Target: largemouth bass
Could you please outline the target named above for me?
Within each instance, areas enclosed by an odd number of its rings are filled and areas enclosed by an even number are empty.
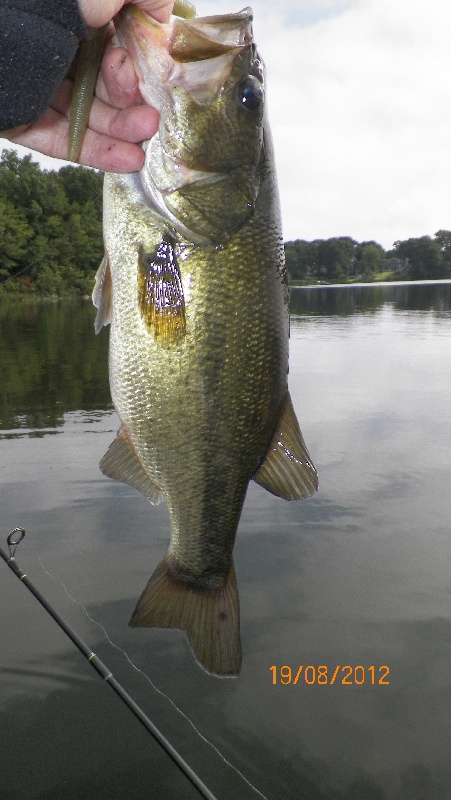
[[[317,490],[317,477],[299,428],[287,388],[289,320],[288,293],[272,146],[265,110],[265,78],[263,64],[253,40],[251,8],[229,15],[157,23],[135,7],[125,6],[115,25],[135,64],[143,97],[160,111],[159,132],[145,144],[146,160],[141,173],[105,175],[104,232],[106,255],[98,274],[93,297],[98,310],[96,330],[110,322],[110,381],[113,401],[122,422],[119,434],[100,463],[104,474],[134,486],[154,502],[167,501],[172,534],[167,555],[152,575],[132,615],[130,626],[185,629],[195,657],[206,670],[217,675],[235,675],[240,669],[239,600],[232,556],[235,537],[249,481],[253,479],[274,494],[289,500],[310,496]]]

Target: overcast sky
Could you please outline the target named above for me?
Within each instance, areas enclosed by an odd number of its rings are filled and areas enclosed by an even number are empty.
[[[396,239],[432,234],[441,228],[451,229],[451,6],[447,0],[351,0],[253,0],[255,38],[267,67],[269,115],[275,144],[285,239],[311,239],[348,235],[360,241],[375,239],[388,249]],[[200,0],[196,5],[199,15],[236,11],[243,5],[225,0]]]

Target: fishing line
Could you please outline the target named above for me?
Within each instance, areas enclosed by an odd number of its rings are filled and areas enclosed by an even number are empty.
[[[170,703],[175,710],[188,723],[199,738],[215,751],[222,761],[236,773],[249,787],[253,791],[264,800],[269,800],[266,796],[256,788],[236,766],[230,762],[212,742],[202,734],[195,724],[172,699],[165,692],[158,688],[149,676],[131,660],[127,652],[120,646],[113,642],[103,625],[92,617],[82,603],[71,595],[63,581],[51,573],[44,565],[39,555],[38,559],[42,568],[47,575],[55,581],[60,584],[68,598],[82,609],[88,619],[100,629],[107,640],[112,647],[121,652],[132,668],[141,675],[147,681],[154,691]]]
[[[38,260],[34,260],[34,261],[30,263],[19,271],[13,275],[10,275],[0,280],[0,284],[4,283],[9,280],[12,280],[24,273],[25,271],[29,270],[32,266],[38,262]]]
[[[75,645],[95,670],[108,684],[123,701],[146,729],[160,745],[176,765],[185,775],[192,784],[206,800],[218,800],[176,750],[115,678],[109,669],[48,602],[15,561],[15,553],[18,545],[25,536],[25,530],[21,528],[15,528],[6,539],[9,549],[9,555],[0,547],[0,556],[15,575],[22,582]]]
[[[210,800],[217,800],[214,796],[154,725],[151,721],[116,680],[110,671],[77,634],[72,630],[58,613],[52,608],[19,567],[14,558],[17,547],[25,535],[25,529],[16,527],[7,538],[9,550],[9,556],[0,548],[0,556],[17,576],[26,586],[68,636],[96,670],[111,686],[163,748],[172,759],[204,797]],[[212,748],[225,764],[229,767],[258,795],[264,800],[269,799],[255,787],[218,749],[214,744],[203,735],[192,721],[177,705],[169,696],[157,687],[146,673],[134,664],[124,649],[114,643],[103,626],[89,614],[84,605],[70,594],[64,583],[58,578],[46,569],[40,557],[38,557],[41,567],[48,576],[61,585],[69,599],[80,607],[91,622],[101,629],[105,637],[111,645],[122,653],[134,670],[141,674],[155,691],[169,702],[178,713],[187,721],[199,738]]]

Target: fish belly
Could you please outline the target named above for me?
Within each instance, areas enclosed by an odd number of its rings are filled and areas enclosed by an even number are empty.
[[[113,299],[110,341],[110,379],[112,396],[126,436],[146,476],[167,503],[171,524],[171,543],[166,558],[154,572],[134,612],[130,625],[184,628],[197,659],[210,673],[235,675],[240,669],[239,602],[231,553],[249,480],[254,476],[265,458],[287,390],[288,341],[287,291],[283,263],[283,245],[277,223],[258,213],[221,248],[193,246],[179,241],[175,249],[183,292],[185,321],[183,335],[172,342],[161,342],[149,331],[138,302],[139,255],[155,253],[164,238],[172,235],[143,204],[137,204],[130,179],[107,175],[105,194],[105,243],[111,270]]]
[[[252,219],[223,248],[201,247],[187,248],[178,261],[185,302],[186,334],[174,344],[160,343],[147,329],[137,302],[138,249],[153,253],[167,233],[147,208],[134,206],[124,213],[123,178],[108,177],[115,188],[108,191],[109,217],[115,222],[105,236],[113,280],[113,313],[110,348],[110,375],[113,400],[144,469],[162,493],[169,510],[172,528],[170,554],[175,557],[177,571],[196,577],[228,574],[235,534],[248,483],[261,464],[267,452],[287,386],[288,328],[286,287],[281,269],[277,269],[277,255],[281,256],[276,226],[271,234],[267,220]]]

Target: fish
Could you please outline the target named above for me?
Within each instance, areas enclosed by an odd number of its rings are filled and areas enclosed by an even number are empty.
[[[253,480],[276,496],[290,500],[311,496],[318,488],[317,473],[302,437],[288,389],[289,298],[274,157],[267,114],[265,69],[253,37],[251,8],[230,14],[157,22],[135,6],[126,5],[115,20],[119,38],[133,60],[143,98],[160,112],[159,131],[144,144],[145,164],[139,173],[106,175],[104,186],[104,227],[105,257],[97,274],[93,300],[97,309],[96,332],[110,323],[109,373],[112,399],[121,421],[119,433],[99,464],[103,474],[139,489],[153,504],[166,501],[172,531],[167,553],[150,578],[132,614],[129,626],[184,629],[195,658],[208,673],[219,676],[238,676],[242,661],[239,597],[232,552],[249,481]]]

